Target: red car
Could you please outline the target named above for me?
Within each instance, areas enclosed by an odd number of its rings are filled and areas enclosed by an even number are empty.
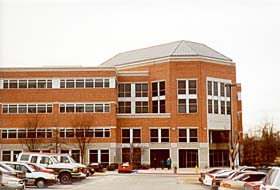
[[[128,163],[124,163],[118,166],[118,172],[121,173],[131,173],[133,169],[133,167]]]

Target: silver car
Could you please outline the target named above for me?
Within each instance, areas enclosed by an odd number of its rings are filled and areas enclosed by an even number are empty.
[[[16,178],[16,177],[9,175],[9,171],[6,170],[2,168],[0,168],[0,177],[1,185],[1,189],[14,189],[21,190],[25,189],[25,185],[24,180]]]

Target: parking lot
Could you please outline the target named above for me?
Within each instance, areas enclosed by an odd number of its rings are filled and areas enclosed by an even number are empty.
[[[116,175],[93,176],[89,177],[83,181],[74,183],[70,185],[65,185],[57,184],[45,189],[47,190],[66,189],[73,189],[90,190],[94,189],[103,190],[109,190],[113,188],[115,190],[144,190],[142,189],[149,190],[157,189],[164,190],[168,190],[172,189],[177,190],[205,190],[210,188],[201,185],[197,183],[196,184],[192,183],[184,182],[182,181],[182,177],[173,175],[167,176],[146,174],[148,175],[134,174],[114,174]],[[28,187],[28,189],[38,189],[35,187]]]

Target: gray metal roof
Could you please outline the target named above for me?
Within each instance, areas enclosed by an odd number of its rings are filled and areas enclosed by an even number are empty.
[[[182,40],[183,41],[178,41],[160,45],[145,48],[126,52],[120,53],[108,60],[99,66],[106,66],[104,67],[127,65],[134,63],[151,60],[170,57],[191,57],[208,58],[231,62],[232,60],[218,52],[203,44],[199,43]]]

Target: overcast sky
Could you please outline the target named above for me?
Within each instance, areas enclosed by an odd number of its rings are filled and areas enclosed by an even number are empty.
[[[0,0],[0,67],[69,66],[75,65],[90,66],[97,66],[116,54],[125,51],[181,40],[186,40],[203,43],[231,58],[236,63],[237,71],[237,82],[242,83],[243,116],[243,123],[245,131],[264,121],[273,121],[280,131],[280,70],[279,56],[280,32],[280,0],[169,0],[44,0]]]

